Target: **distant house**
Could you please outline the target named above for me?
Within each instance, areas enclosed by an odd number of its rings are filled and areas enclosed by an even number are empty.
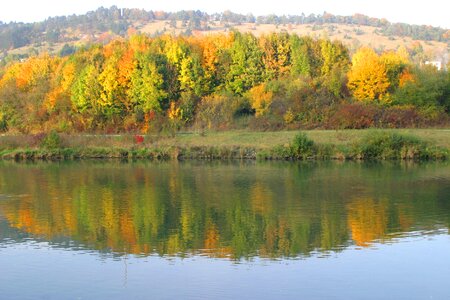
[[[439,69],[439,72],[442,68],[442,62],[440,61],[425,61],[425,65],[431,65],[437,68],[438,71]]]

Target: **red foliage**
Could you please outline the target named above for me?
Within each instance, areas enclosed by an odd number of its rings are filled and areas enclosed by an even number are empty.
[[[338,109],[334,115],[330,118],[329,123],[327,127],[333,128],[348,129],[360,129],[365,128],[374,127],[379,124],[375,121],[378,119],[379,109],[372,105],[368,105],[361,103],[352,103],[350,104],[342,104]]]
[[[142,144],[144,141],[144,137],[141,135],[135,135],[134,138],[136,144]]]
[[[380,122],[383,127],[395,128],[416,127],[421,122],[420,117],[416,109],[412,107],[392,107],[385,110],[380,118]]]

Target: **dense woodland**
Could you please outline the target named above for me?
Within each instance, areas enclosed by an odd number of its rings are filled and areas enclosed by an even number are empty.
[[[327,13],[320,14],[279,16],[275,15],[259,16],[255,17],[251,14],[244,15],[227,11],[222,13],[210,14],[199,11],[181,11],[177,12],[147,11],[139,9],[120,9],[115,6],[108,8],[100,8],[82,15],[77,15],[53,17],[41,22],[31,23],[0,23],[0,52],[29,45],[44,43],[60,43],[69,42],[74,39],[73,32],[77,30],[86,34],[109,32],[125,37],[128,29],[132,28],[136,22],[146,23],[156,20],[167,20],[168,22],[181,21],[186,29],[185,34],[189,35],[194,30],[208,30],[210,22],[219,22],[227,27],[245,23],[281,25],[286,24],[310,24],[314,25],[333,24],[341,24],[364,25],[376,27],[378,34],[389,36],[410,37],[417,40],[444,42],[450,44],[450,31],[442,28],[422,25],[413,25],[402,23],[391,23],[385,19],[378,19],[359,14],[351,16],[338,16]]]
[[[397,50],[379,53],[369,48],[360,48],[351,58],[348,50],[341,42],[280,33],[274,33],[256,37],[248,33],[231,32],[227,34],[183,37],[135,35],[128,39],[119,39],[105,45],[96,45],[79,49],[75,53],[62,57],[43,54],[7,64],[0,72],[0,131],[31,133],[53,130],[61,132],[129,132],[158,133],[165,130],[173,133],[181,129],[226,129],[247,128],[258,130],[301,128],[346,128],[435,126],[448,124],[450,108],[450,76],[448,72],[426,65],[417,65],[411,62],[412,50],[402,47]]]

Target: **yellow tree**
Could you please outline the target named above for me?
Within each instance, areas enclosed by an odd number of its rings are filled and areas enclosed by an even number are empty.
[[[262,59],[265,67],[265,71],[267,78],[271,79],[280,77],[287,74],[289,70],[290,62],[290,52],[289,35],[281,33],[273,33],[269,35],[264,35],[259,38],[259,44],[263,52]]]
[[[320,41],[320,45],[322,60],[321,75],[326,76],[333,72],[333,68],[337,68],[337,67],[346,69],[349,64],[349,57],[347,49],[341,42],[336,41],[332,42],[328,39],[324,39]]]
[[[165,42],[163,51],[166,56],[168,61],[172,64],[176,66],[179,68],[183,59],[187,56],[187,48],[189,48],[185,45],[185,41],[180,38],[176,38],[171,36],[164,36],[163,39]]]
[[[386,98],[388,89],[390,84],[388,79],[385,65],[381,61],[378,55],[372,49],[364,47],[358,50],[354,55],[352,59],[352,67],[348,74],[348,86],[356,99],[361,101],[370,100],[368,101],[378,100],[382,101]]]
[[[101,107],[103,112],[109,115],[120,112],[124,107],[128,106],[123,104],[126,102],[124,99],[126,95],[126,86],[120,85],[124,80],[120,73],[119,63],[122,60],[126,45],[118,40],[107,45],[103,50],[105,59],[102,72],[99,74],[98,79],[101,87],[100,96],[98,103]]]
[[[252,107],[255,111],[255,115],[258,116],[264,115],[267,111],[268,112],[272,103],[273,97],[273,92],[269,91],[266,90],[266,86],[265,84],[261,84],[254,87],[248,91],[248,97],[250,100]]]
[[[221,66],[221,58],[226,51],[232,46],[234,38],[233,32],[228,34],[224,34],[210,35],[193,38],[189,41],[193,44],[198,44],[198,46],[201,50],[202,54],[202,59],[203,75],[205,83],[205,88],[211,92],[214,88],[223,84],[223,77],[221,72],[224,67],[223,63]]]
[[[70,89],[75,79],[76,66],[73,61],[67,61],[66,59],[62,59],[55,71],[51,73],[50,80],[50,85],[51,87],[49,91],[46,95],[44,101],[44,106],[49,113],[64,110],[68,110],[70,107]]]
[[[71,61],[69,62],[64,64],[61,71],[62,75],[61,76],[61,80],[60,84],[63,91],[65,91],[65,92],[70,90],[70,88],[75,80],[76,67],[75,62]]]
[[[8,78],[9,76],[15,78],[17,87],[25,91],[29,91],[29,89],[40,85],[49,79],[49,77],[59,62],[58,58],[51,57],[47,54],[36,57],[31,57],[21,63],[18,63],[16,67],[12,65],[11,70],[6,72],[5,76]]]

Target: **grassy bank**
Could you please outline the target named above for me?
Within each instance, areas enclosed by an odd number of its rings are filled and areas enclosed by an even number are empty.
[[[79,159],[88,158],[153,159],[310,159],[413,159],[417,160],[432,159],[445,159],[449,157],[450,141],[450,130],[444,129],[403,129],[399,130],[325,130],[303,131],[300,140],[298,131],[265,132],[234,131],[222,132],[212,132],[204,134],[194,133],[180,133],[173,137],[148,135],[138,139],[135,135],[54,135],[18,136],[8,135],[0,136],[0,158],[5,159]]]

